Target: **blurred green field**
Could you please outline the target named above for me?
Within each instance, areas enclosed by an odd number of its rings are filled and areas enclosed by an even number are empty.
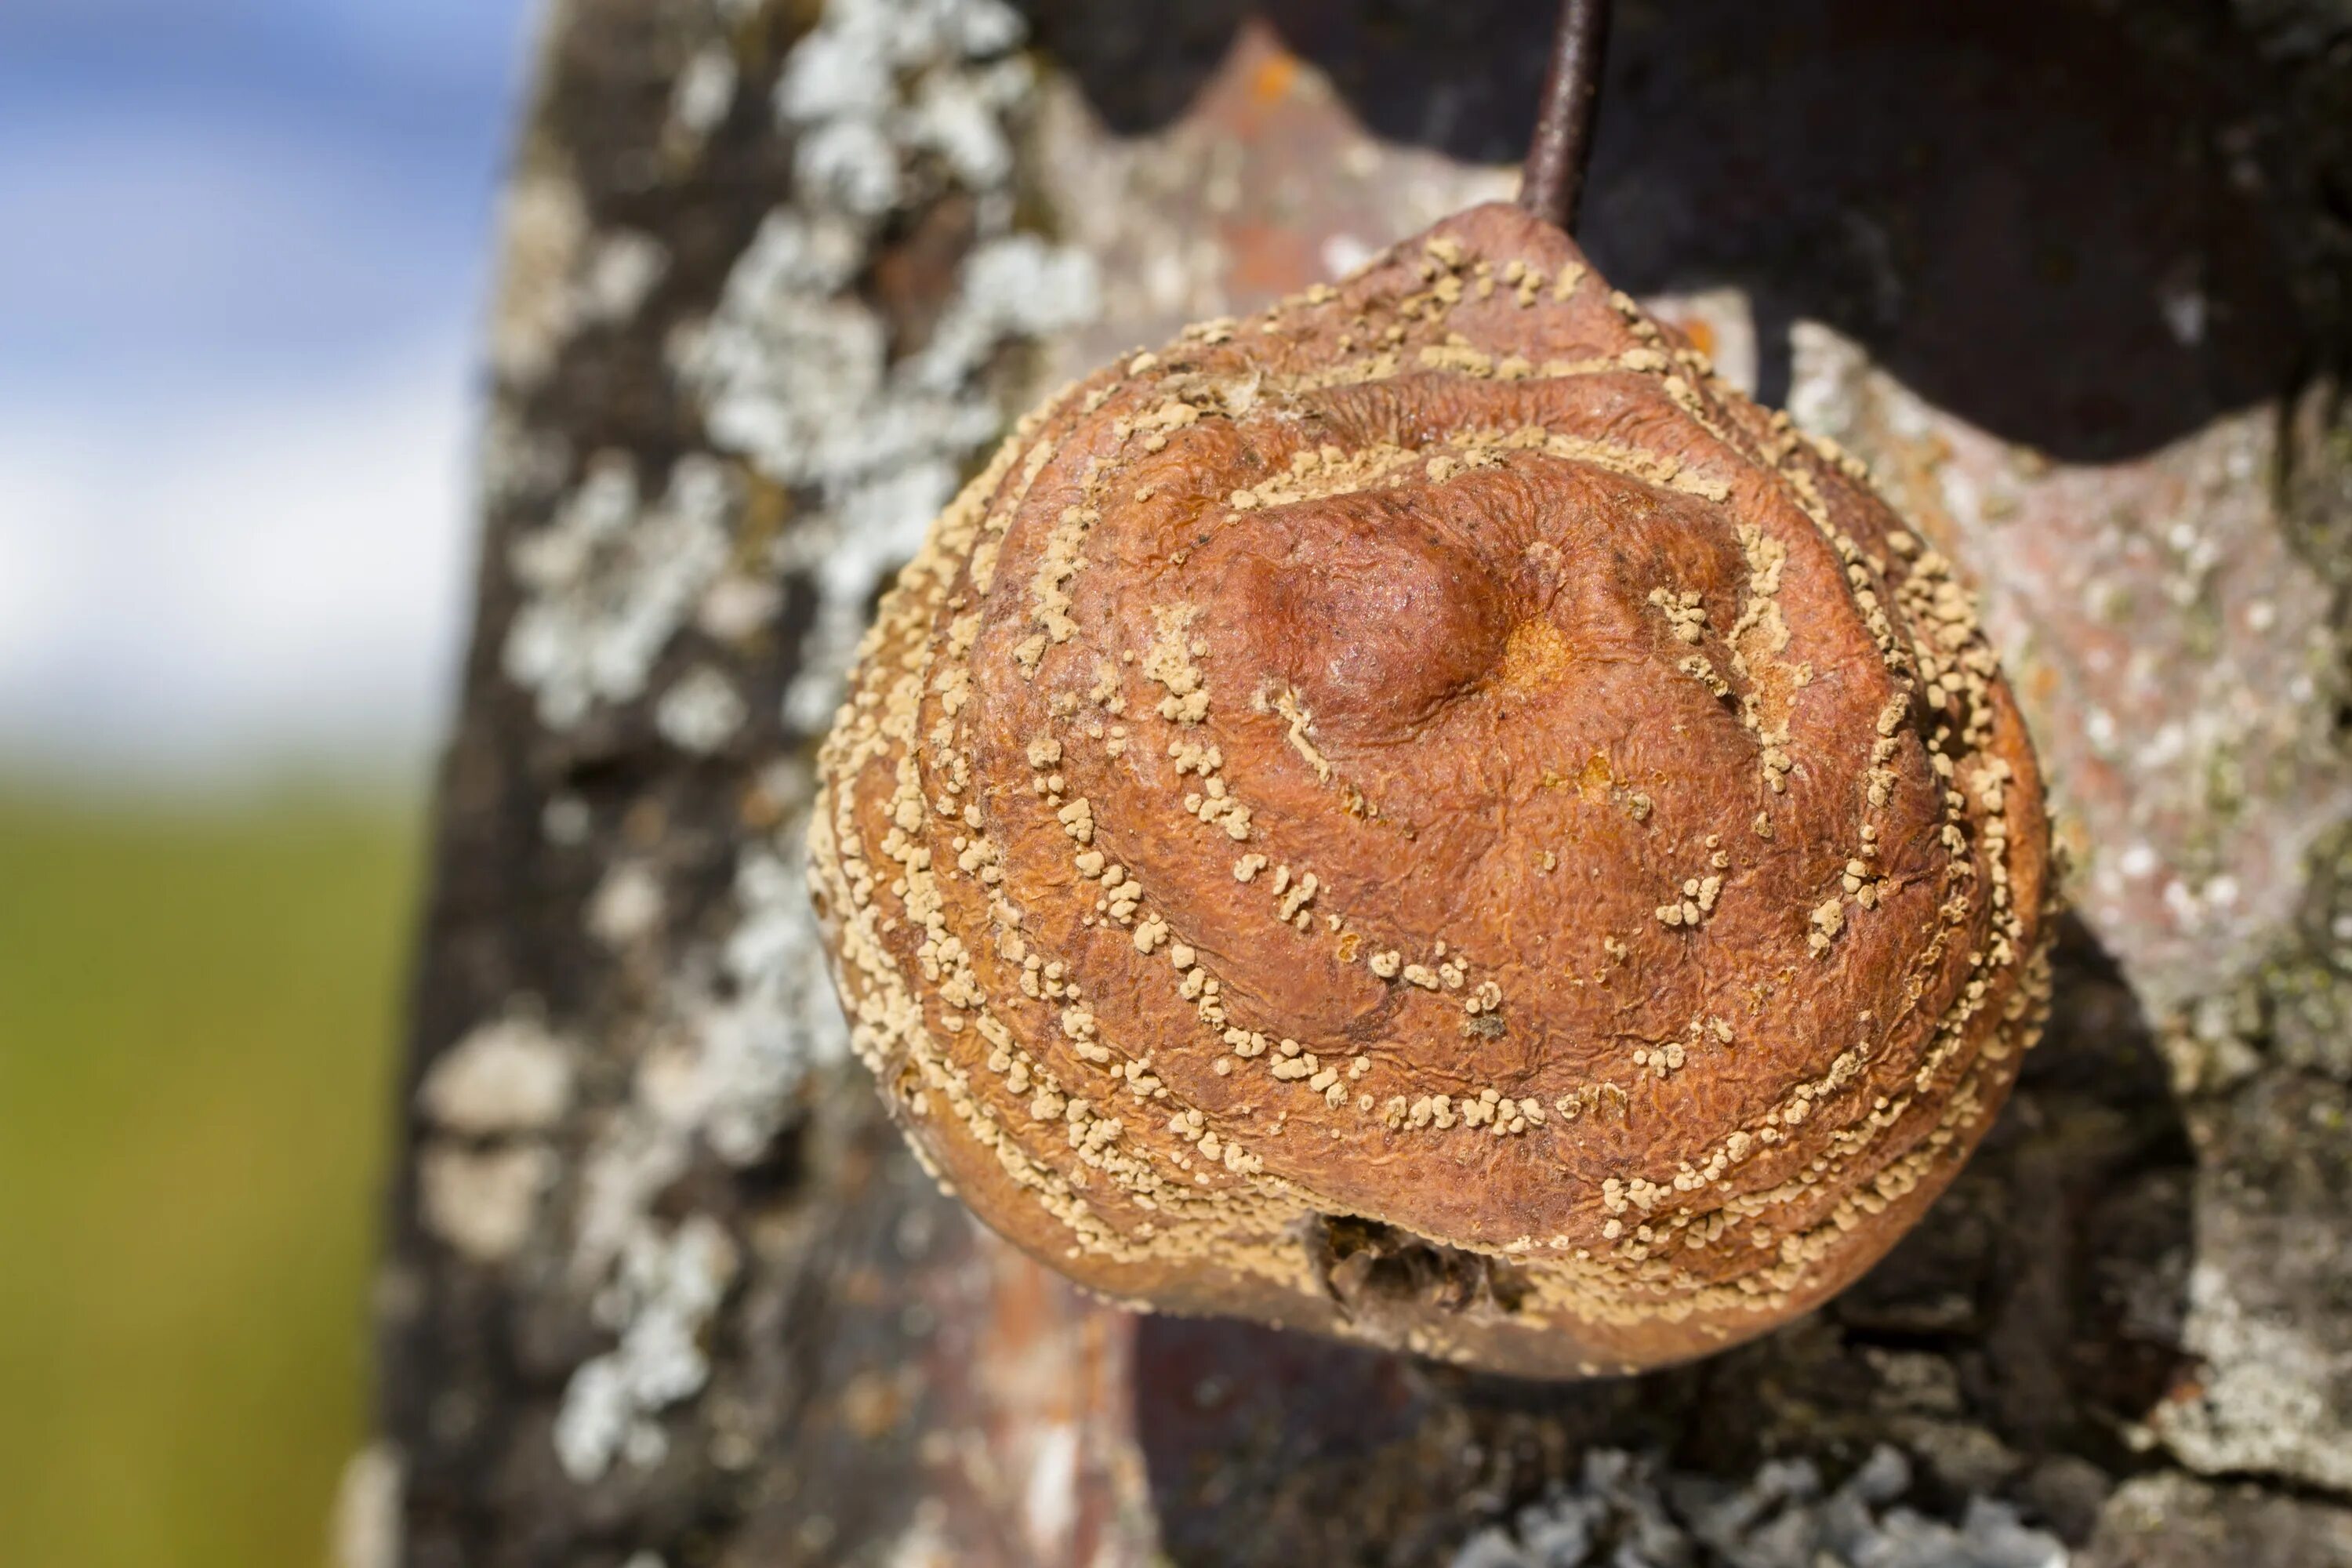
[[[408,810],[312,795],[176,809],[0,787],[0,1562],[37,1568],[238,1568],[320,1563],[332,1487],[362,1429],[367,1345],[363,1298],[389,1124],[386,1086],[415,885],[417,829]]]

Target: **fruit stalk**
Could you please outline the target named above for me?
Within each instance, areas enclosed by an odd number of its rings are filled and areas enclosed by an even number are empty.
[[[1601,70],[1606,46],[1611,6],[1608,0],[1565,0],[1538,118],[1525,165],[1518,205],[1566,232],[1573,233],[1589,160]]]

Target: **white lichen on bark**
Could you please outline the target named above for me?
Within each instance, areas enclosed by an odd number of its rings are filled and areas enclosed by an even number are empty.
[[[547,527],[519,541],[509,558],[524,597],[502,651],[505,673],[533,694],[540,721],[560,732],[604,707],[651,698],[656,733],[698,755],[730,745],[751,718],[737,683],[714,665],[662,676],[662,658],[685,628],[739,642],[773,622],[786,581],[805,580],[816,603],[781,714],[789,738],[812,738],[829,722],[870,603],[1012,413],[990,375],[1008,347],[1090,319],[1099,295],[1089,258],[1015,227],[1014,150],[1034,87],[1017,16],[996,0],[835,0],[783,63],[772,110],[795,143],[795,185],[735,261],[711,315],[671,334],[671,363],[716,455],[683,458],[659,504],[645,505],[629,459],[600,456]],[[582,1157],[570,1268],[590,1280],[646,1256],[660,1228],[647,1216],[652,1199],[704,1150],[732,1165],[755,1162],[787,1120],[808,1073],[841,1058],[845,1038],[809,910],[801,842],[809,795],[804,766],[787,756],[767,774],[782,823],[751,837],[739,856],[729,925],[667,958],[625,1101],[603,1123]],[[567,1470],[583,1478],[653,1450],[659,1409],[694,1392],[680,1376],[645,1389],[643,1316],[667,1310],[662,1294],[625,1289],[611,1299],[622,1348],[584,1366],[568,1389],[557,1431]],[[952,195],[967,205],[974,232],[950,293],[919,346],[904,353],[858,285],[896,215]],[[794,499],[789,524],[747,573],[736,540],[746,484],[782,486]],[[713,60],[690,68],[671,110],[689,132],[708,133],[736,86]],[[566,266],[564,321],[577,324],[598,276],[614,300],[651,287],[646,268]],[[610,878],[586,913],[608,949],[653,937]]]
[[[2212,1261],[2204,1261],[2192,1272],[2184,1346],[2204,1363],[2192,1396],[2168,1400],[2158,1406],[2152,1424],[2169,1449],[2189,1468],[2210,1475],[2273,1474],[2343,1493],[2352,1493],[2352,1425],[2338,1402],[2338,1391],[2352,1386],[2352,1351],[2324,1343],[2293,1315],[2249,1300],[2249,1283]],[[2301,1237],[2266,1229],[2262,1239],[2305,1255],[2286,1261],[2293,1268],[2344,1246],[2340,1222],[2305,1228]],[[2263,1267],[2263,1259],[2240,1255],[2242,1266]]]
[[[715,753],[728,743],[742,726],[749,714],[743,700],[725,673],[707,664],[691,671],[669,687],[656,704],[655,713],[656,729],[667,742],[684,751],[698,754]]]
[[[542,1199],[556,1179],[559,1165],[546,1137],[560,1122],[572,1101],[574,1047],[548,1031],[532,1008],[519,1006],[511,1014],[478,1026],[436,1060],[417,1090],[416,1103],[432,1131],[417,1159],[420,1216],[428,1230],[476,1262],[496,1265],[520,1250],[536,1226]]]
[[[482,1264],[500,1264],[519,1251],[534,1228],[541,1199],[555,1178],[558,1165],[551,1150],[534,1144],[481,1150],[443,1142],[429,1143],[417,1157],[421,1217],[428,1229],[468,1258]]]
[[[437,1059],[419,1088],[418,1103],[428,1118],[446,1131],[479,1137],[502,1133],[543,1131],[554,1126],[569,1107],[572,1088],[573,1046],[548,1030],[533,1012],[526,1011],[481,1025]]]
[[[816,497],[779,544],[779,570],[809,576],[817,590],[817,617],[786,700],[786,722],[803,733],[828,722],[875,590],[917,548],[927,523],[951,497],[965,469],[1003,427],[1005,413],[982,374],[1008,344],[1066,330],[1094,317],[1099,296],[1090,258],[1014,228],[1013,140],[1034,89],[1031,66],[1011,51],[1023,34],[1019,18],[994,0],[837,0],[784,65],[774,110],[797,136],[795,193],[770,216],[732,270],[716,311],[679,343],[678,374],[702,401],[709,439],[775,482]],[[940,181],[971,201],[976,235],[956,287],[921,351],[893,360],[887,323],[853,290],[888,215],[917,198],[938,199]]]
[[[660,501],[642,506],[635,468],[627,456],[609,453],[599,456],[551,524],[519,540],[509,552],[510,568],[528,595],[503,644],[503,668],[509,679],[535,694],[540,721],[556,730],[577,724],[600,703],[625,702],[644,694],[657,660],[727,563],[737,494],[725,465],[705,456],[688,456],[675,464]]]
[[[694,1215],[667,1236],[649,1230],[632,1237],[614,1279],[597,1300],[596,1317],[620,1336],[615,1348],[583,1363],[573,1373],[553,1432],[557,1455],[566,1473],[583,1485],[598,1479],[622,1456],[641,1466],[659,1462],[668,1443],[655,1414],[699,1392],[709,1377],[709,1362],[699,1337],[737,1272],[740,1258],[725,1229],[709,1218]]]
[[[1599,1564],[1726,1563],[1743,1568],[1816,1568],[1824,1563],[1870,1564],[1874,1568],[2066,1568],[2070,1554],[2057,1539],[2028,1525],[2007,1504],[1972,1498],[1957,1525],[1924,1513],[1902,1501],[1912,1488],[1913,1465],[1896,1449],[1883,1445],[1842,1485],[1831,1489],[1810,1460],[1769,1460],[1743,1485],[1675,1472],[1622,1452],[1602,1449],[1588,1453],[1577,1481],[1519,1510],[1507,1522],[1481,1531],[1454,1554],[1451,1568],[1598,1568]]]

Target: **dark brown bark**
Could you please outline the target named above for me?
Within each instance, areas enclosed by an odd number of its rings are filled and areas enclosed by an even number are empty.
[[[2076,884],[2052,1031],[1979,1160],[1889,1261],[1825,1311],[1748,1349],[1635,1382],[1515,1384],[1215,1321],[1140,1320],[1086,1300],[985,1237],[922,1179],[834,1044],[793,868],[812,733],[869,598],[927,510],[1029,398],[1109,353],[1306,283],[1474,198],[1507,195],[1541,74],[1548,8],[1495,2],[1031,4],[1024,45],[982,0],[565,0],[552,7],[516,177],[488,430],[476,637],[443,784],[380,1305],[382,1430],[344,1524],[357,1561],[427,1564],[1534,1563],[1573,1526],[1647,1536],[1656,1562],[1782,1562],[1721,1509],[1740,1497],[1795,1534],[1843,1519],[1990,1561],[1998,1527],[2044,1532],[2094,1564],[2352,1563],[2352,865],[2341,735],[2352,430],[2329,389],[2345,356],[2352,25],[2324,3],[1621,5],[1582,238],[1612,279],[1708,336],[1723,365],[1871,461],[1887,495],[1977,578],[2055,782]],[[1809,1462],[1834,1508],[1768,1464]]]

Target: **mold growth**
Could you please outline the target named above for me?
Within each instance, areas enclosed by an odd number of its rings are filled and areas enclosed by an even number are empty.
[[[1134,1297],[1181,1278],[1188,1309],[1216,1304],[1220,1279],[1252,1279],[1243,1309],[1300,1325],[1506,1371],[1592,1375],[1598,1342],[1660,1362],[1696,1352],[1837,1287],[1971,1146],[2039,1021],[2040,802],[1968,602],[1944,566],[1779,418],[1700,392],[1630,299],[1591,291],[1546,321],[1551,337],[1615,350],[1501,380],[1528,324],[1468,304],[1502,265],[1567,243],[1502,206],[1478,209],[1363,275],[1129,356],[1038,410],[949,510],[882,613],[820,766],[826,786],[811,835],[859,1052],[897,1102],[912,1143],[1001,1230],[1087,1285]],[[1496,814],[1475,851],[1440,843],[1416,855],[1353,830],[1371,806],[1323,793],[1324,744],[1394,736],[1510,661],[1528,541],[1411,550],[1425,595],[1295,600],[1259,584],[1366,573],[1357,498],[1380,516],[1540,517],[1554,558],[1602,518],[1707,518],[1727,575],[1747,563],[1746,598],[1676,586],[1620,607],[1655,626],[1656,663],[1712,646],[1759,700],[1652,777],[1688,847],[1643,945],[1720,953],[1773,991],[1789,956],[1834,952],[1839,978],[1806,1005],[1861,1038],[1822,1065],[1768,1037],[1730,1052],[1737,986],[1632,1032],[1633,1091],[1538,1042],[1630,1032],[1611,999],[1509,986],[1549,955],[1471,956],[1521,917],[1471,867],[1549,850]],[[1704,783],[1756,757],[1777,794],[1803,744],[1813,790],[1833,761],[1866,811],[1888,810],[1901,784],[1904,855],[1942,859],[1946,893],[1894,922],[1860,914],[1871,835],[1806,845],[1818,865],[1771,883],[1785,918],[1760,937],[1727,842],[1748,836],[1747,805]],[[1468,728],[1420,738],[1415,765],[1478,778],[1439,808],[1468,820],[1586,744]],[[1881,662],[1832,709],[1801,710],[1811,663],[1868,637]],[[1624,1156],[1570,1124],[1614,1096],[1673,1121]],[[1911,963],[1943,989],[1891,1035],[1869,1026]],[[1319,967],[1232,936],[1234,919],[1266,918],[1330,954]],[[1405,868],[1462,922],[1442,930],[1380,891]],[[1782,1102],[1716,1121],[1714,1085],[1770,1081]],[[1391,602],[1416,608],[1377,638],[1342,630],[1343,662],[1320,639]],[[1592,378],[1679,421],[1600,416]],[[1577,709],[1582,684],[1532,660],[1545,704]],[[1175,810],[1181,856],[1134,876],[1129,845],[1167,844]],[[1161,487],[1213,510],[1168,533]],[[1893,737],[1916,691],[1943,721]],[[1620,841],[1627,873],[1652,874],[1646,834]],[[1486,1055],[1517,1058],[1499,1082],[1471,1076]],[[1648,431],[1641,448],[1595,439],[1601,426]],[[1223,555],[1175,565],[1178,539]],[[1104,767],[1129,742],[1155,764]],[[1769,473],[1734,506],[1732,474]],[[1567,921],[1545,936],[1615,938]],[[1604,512],[1591,495],[1644,499]]]

